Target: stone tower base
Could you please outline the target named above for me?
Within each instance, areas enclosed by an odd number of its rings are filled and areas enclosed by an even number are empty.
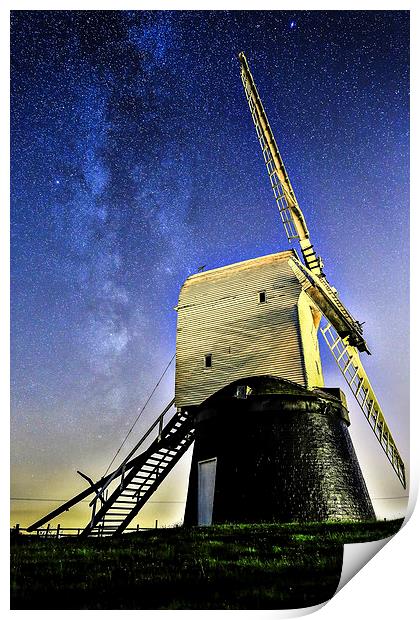
[[[196,411],[196,436],[192,461],[184,523],[190,525],[230,522],[277,522],[375,519],[375,515],[348,430],[350,424],[344,395],[339,388],[307,390],[296,384],[272,377],[265,376],[243,379],[228,386],[204,402]]]

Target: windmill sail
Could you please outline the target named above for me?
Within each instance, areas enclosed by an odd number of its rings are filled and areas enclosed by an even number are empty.
[[[293,258],[289,262],[305,291],[316,305],[327,320],[327,326],[321,331],[340,370],[346,380],[362,411],[404,488],[406,487],[405,467],[382,412],[381,408],[361,362],[358,352],[369,352],[363,333],[361,324],[353,318],[325,277],[322,261],[315,251],[311,242],[306,221],[298,203],[250,70],[245,55],[240,52],[239,57],[241,65],[241,78],[274,195],[289,242],[295,239],[299,242],[305,264]]]
[[[359,322],[353,319],[333,288],[329,284],[322,270],[323,266],[321,258],[317,255],[311,242],[308,228],[302,211],[298,203],[266,114],[244,53],[240,53],[239,57],[241,65],[241,77],[250,110],[275,198],[289,242],[293,240],[298,240],[301,248],[305,266],[317,280],[317,288],[323,291],[322,297],[329,300],[326,310],[321,308],[343,338],[349,336],[351,344],[355,346],[361,351],[369,352],[365,341],[362,335],[362,328]],[[338,312],[335,317],[331,315],[331,304]]]
[[[317,275],[322,275],[322,261],[316,254],[311,243],[305,219],[298,203],[268,120],[244,54],[240,52],[239,57],[241,64],[241,77],[252,118],[254,123],[278,209],[289,241],[295,239],[299,241],[306,266]]]
[[[327,323],[325,327],[321,328],[321,332],[341,372],[357,401],[363,413],[404,488],[406,488],[405,466],[396,445],[385,419],[378,401],[368,378],[356,349],[342,340],[331,324]]]

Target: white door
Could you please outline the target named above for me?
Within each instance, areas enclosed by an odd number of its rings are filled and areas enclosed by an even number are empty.
[[[198,525],[211,525],[212,521],[215,483],[217,458],[213,458],[207,460],[198,462]]]

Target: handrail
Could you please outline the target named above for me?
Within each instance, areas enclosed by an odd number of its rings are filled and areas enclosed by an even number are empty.
[[[161,413],[135,446],[125,458],[117,469],[110,476],[106,481],[106,483],[96,490],[95,498],[91,501],[91,505],[100,495],[110,484],[123,470],[127,464],[129,459],[138,449],[151,433],[158,424],[159,423],[161,424],[165,415],[175,402],[175,399],[172,399],[170,403],[166,406],[162,413]]]
[[[104,477],[90,487],[79,493],[75,496],[31,525],[26,530],[30,532],[35,530],[62,513],[62,512],[67,511],[73,506],[89,496],[96,491],[105,488],[116,476],[118,472],[121,472],[121,468],[124,463],[126,469],[130,468],[136,464],[138,457],[136,457],[130,461],[128,460],[146,439],[161,420],[174,403],[174,399],[173,399],[146,432],[120,466],[115,471]]]

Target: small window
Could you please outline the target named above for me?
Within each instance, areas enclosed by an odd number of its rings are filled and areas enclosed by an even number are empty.
[[[236,385],[236,390],[235,397],[239,399],[246,399],[247,395],[247,386],[245,385],[238,385],[237,387]]]
[[[207,368],[211,368],[212,366],[212,355],[210,354],[208,354],[204,356],[204,367]]]
[[[264,291],[260,291],[259,294],[259,303],[266,303],[266,292]]]

